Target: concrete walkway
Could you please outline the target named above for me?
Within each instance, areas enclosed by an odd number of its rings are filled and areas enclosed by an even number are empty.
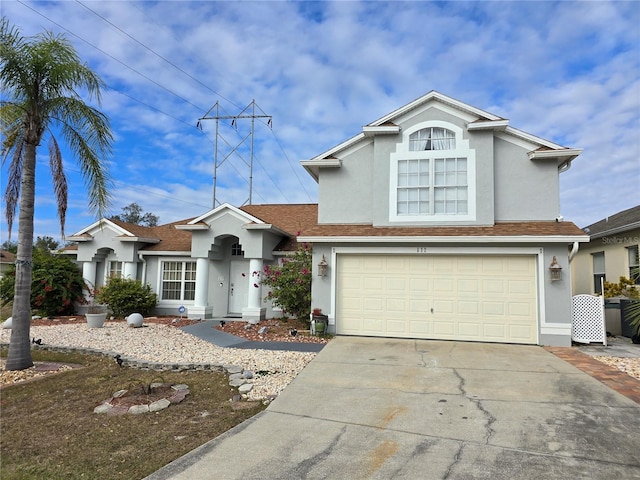
[[[200,322],[187,326],[181,327],[182,330],[196,337],[222,347],[248,349],[278,350],[287,351],[312,352],[319,352],[327,344],[319,343],[289,342],[267,342],[251,341],[216,329],[215,326],[220,325],[220,319],[213,319]]]
[[[339,337],[333,339],[265,411],[158,471],[147,479],[413,479],[640,479],[640,409],[637,404],[540,347],[473,343]]]

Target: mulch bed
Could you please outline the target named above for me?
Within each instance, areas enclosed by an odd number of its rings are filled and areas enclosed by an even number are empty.
[[[312,343],[327,343],[328,338],[319,336],[315,336],[310,334],[308,325],[304,322],[296,319],[265,319],[254,325],[248,323],[240,320],[226,319],[224,326],[217,326],[216,328],[221,331],[253,341]],[[258,332],[265,326],[267,331],[261,334]],[[292,333],[292,330],[296,332],[295,337]]]

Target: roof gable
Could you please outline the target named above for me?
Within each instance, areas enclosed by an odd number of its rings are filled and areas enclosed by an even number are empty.
[[[364,126],[362,132],[309,160],[301,161],[302,165],[317,182],[320,167],[340,167],[340,161],[334,156],[377,134],[381,135],[398,134],[401,130],[399,124],[409,115],[416,111],[425,109],[431,106],[438,105],[466,121],[468,130],[493,130],[499,133],[503,139],[527,144],[530,149],[529,159],[556,159],[561,169],[567,169],[571,161],[581,153],[583,149],[571,149],[509,126],[509,120],[432,90],[419,98]]]

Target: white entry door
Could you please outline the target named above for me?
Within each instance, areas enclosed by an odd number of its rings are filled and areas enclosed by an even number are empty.
[[[241,314],[243,308],[247,306],[249,279],[249,261],[241,260],[230,261],[230,275],[228,309],[229,314]]]

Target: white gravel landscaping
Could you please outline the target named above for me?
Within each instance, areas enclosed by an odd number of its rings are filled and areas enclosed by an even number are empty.
[[[315,356],[316,353],[222,348],[200,339],[171,326],[150,323],[141,328],[130,328],[124,323],[114,323],[106,322],[103,328],[90,328],[85,324],[69,324],[54,326],[31,326],[31,336],[42,341],[42,345],[100,350],[113,352],[127,358],[157,363],[177,364],[207,364],[238,365],[253,372],[267,371],[272,373],[266,375],[255,376],[252,380],[253,388],[246,396],[252,400],[261,400],[277,396]],[[11,330],[0,330],[0,343],[9,343]]]

